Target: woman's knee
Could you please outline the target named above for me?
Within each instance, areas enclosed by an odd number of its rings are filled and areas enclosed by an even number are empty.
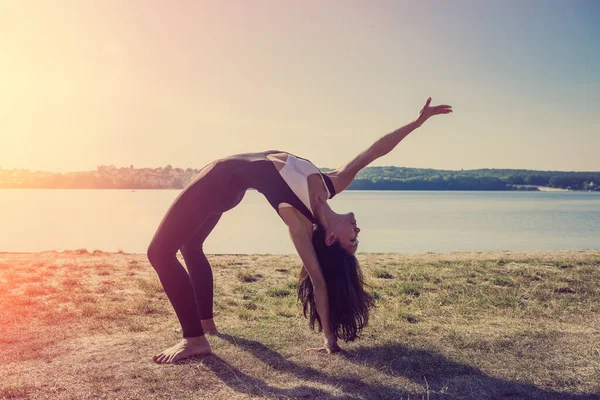
[[[180,250],[184,258],[184,259],[189,260],[194,259],[198,257],[203,255],[203,242],[198,242],[191,244],[192,243],[185,244],[182,246]]]
[[[158,242],[153,240],[150,244],[147,250],[147,256],[150,263],[156,270],[163,265],[168,262],[169,258],[176,257],[176,252],[172,252],[165,248]]]

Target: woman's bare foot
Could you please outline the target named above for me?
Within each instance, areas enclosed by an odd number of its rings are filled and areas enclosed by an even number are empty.
[[[208,341],[204,335],[192,338],[185,338],[177,344],[163,351],[157,355],[153,356],[153,360],[157,363],[171,363],[196,355],[207,355],[211,354],[211,347]]]
[[[212,335],[216,335],[219,333],[213,319],[209,319],[201,320],[202,327],[205,333],[208,334]]]

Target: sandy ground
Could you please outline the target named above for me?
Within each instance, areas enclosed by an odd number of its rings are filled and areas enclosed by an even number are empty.
[[[567,191],[566,189],[549,187],[539,186],[538,185],[538,189],[541,191],[552,192],[558,192]]]

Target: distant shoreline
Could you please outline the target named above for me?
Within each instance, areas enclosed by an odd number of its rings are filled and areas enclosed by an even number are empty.
[[[442,170],[419,168],[391,167],[365,167],[356,175],[346,190],[374,190],[467,191],[554,191],[558,189],[578,191],[600,191],[600,172],[537,171],[533,170],[493,169],[463,170]],[[81,189],[183,189],[196,178],[200,170],[189,168],[174,168],[170,165],[157,168],[135,168],[131,164],[129,168],[101,165],[94,171],[83,171],[63,173],[54,173],[39,171],[0,169],[0,188]],[[332,171],[327,168],[320,168],[326,174]]]
[[[568,191],[570,190],[560,188],[546,187],[542,186],[538,186],[538,190],[540,191],[549,192],[557,192]],[[583,191],[582,189],[581,191]]]
[[[587,256],[591,255],[600,257],[600,249],[571,249],[567,250],[508,250],[500,251],[496,250],[484,251],[475,251],[471,250],[463,251],[429,252],[412,253],[394,252],[358,252],[356,256],[365,257],[369,257],[381,255],[387,255],[401,259],[408,260],[419,260],[429,258],[435,258],[466,259],[470,257],[480,259],[494,259],[512,256],[521,258],[534,257],[555,257],[562,256],[566,257]],[[80,249],[54,250],[23,252],[0,251],[0,266],[6,261],[2,257],[11,256],[56,256],[60,255],[81,256],[94,256],[98,257],[113,256],[121,256],[125,255],[147,257],[142,253],[135,253],[125,252],[121,250],[114,251],[92,250],[81,248]],[[207,253],[207,256],[216,257],[260,256],[284,259],[290,257],[297,257],[297,253],[287,253],[283,254],[275,253]]]
[[[437,192],[441,191],[450,192],[472,192],[476,191],[497,192],[517,192],[530,191],[553,192],[566,192],[570,191],[575,192],[592,192],[588,190],[576,190],[550,187],[540,186],[530,186],[526,189],[373,189],[359,188],[361,189],[350,188],[344,189],[348,191],[406,191]],[[17,189],[40,190],[38,189],[47,190],[122,190],[136,192],[134,191],[155,190],[181,190],[184,188],[99,188],[86,188],[44,187],[0,187],[0,190],[12,190]],[[247,190],[254,190],[256,189],[250,188]]]

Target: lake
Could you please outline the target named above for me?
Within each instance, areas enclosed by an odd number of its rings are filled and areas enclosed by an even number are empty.
[[[600,249],[600,192],[491,192],[407,191],[346,191],[328,202],[337,213],[354,212],[361,231],[359,252],[383,252],[404,253],[505,250],[519,251],[583,249]],[[144,253],[160,221],[180,190],[74,190],[2,189],[0,193],[0,251],[15,252],[31,252],[80,248]],[[254,190],[249,190],[241,204],[225,214],[206,241],[204,247],[206,253],[295,253],[284,224],[263,196]]]

